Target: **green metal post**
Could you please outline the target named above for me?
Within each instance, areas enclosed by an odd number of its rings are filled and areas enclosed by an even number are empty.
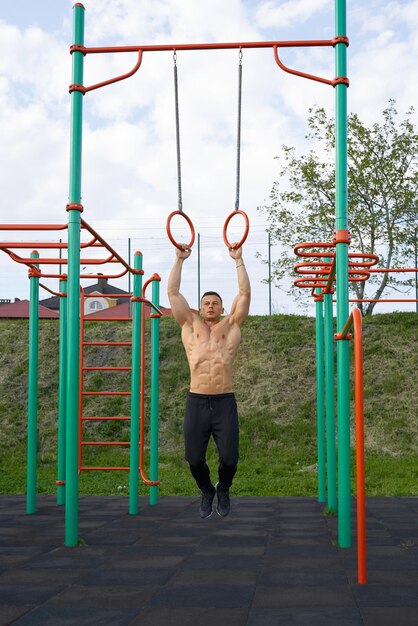
[[[340,547],[350,547],[351,543],[350,455],[350,414],[349,391],[349,342],[345,340],[337,341],[337,395],[338,417],[338,539]],[[335,87],[336,107],[336,198],[335,227],[337,232],[348,230],[347,175],[347,85],[338,83]],[[337,332],[341,332],[348,318],[349,313],[348,288],[348,242],[336,242],[336,278],[337,300]],[[336,43],[335,48],[335,60],[336,76],[347,76],[347,52],[345,43]],[[346,36],[346,0],[336,0],[336,17],[335,22],[336,36]]]
[[[317,408],[317,439],[318,461],[318,502],[326,502],[326,482],[325,449],[325,422],[324,399],[324,338],[323,315],[323,300],[318,298],[316,302],[316,386]],[[321,290],[317,289],[316,293],[320,294]]]
[[[159,418],[159,326],[160,320],[158,316],[151,318],[151,371],[150,394],[150,480],[154,481],[158,481],[158,440]],[[152,283],[152,301],[155,306],[159,307],[160,281],[159,275]],[[150,505],[154,505],[158,503],[158,486],[150,486]]]
[[[38,410],[38,359],[39,305],[39,278],[34,275],[30,275],[30,297],[29,330],[28,399],[28,417],[27,440],[27,484],[26,513],[31,514],[36,513],[37,477],[37,442]],[[33,251],[30,256],[35,259],[40,257],[37,251]],[[35,268],[39,268],[39,264],[35,264]]]
[[[327,469],[327,491],[328,499],[327,506],[330,511],[337,512],[336,489],[336,451],[335,428],[335,415],[334,404],[335,400],[334,387],[334,339],[332,294],[326,293],[324,296],[324,336],[325,358],[325,404],[326,426],[326,447]]]
[[[139,432],[140,402],[140,386],[141,366],[140,362],[141,350],[141,333],[142,303],[139,301],[132,301],[132,347],[131,380],[131,398],[130,443],[130,477],[129,500],[129,514],[138,514],[139,465]],[[133,274],[133,297],[141,297],[142,293],[142,274]],[[134,269],[138,270],[142,270],[142,253],[136,252],[134,256]]]
[[[82,149],[82,122],[83,94],[75,89],[71,94],[70,170],[68,220],[68,337],[67,385],[66,460],[65,521],[65,544],[70,547],[78,544],[78,427],[80,359],[79,355],[80,333],[79,321],[80,285],[80,232]],[[78,2],[74,7],[74,20],[73,24],[74,44],[84,45],[84,7]],[[72,84],[83,84],[84,57],[81,51],[74,51],[72,55],[73,68]]]
[[[65,434],[66,426],[66,380],[67,358],[67,300],[66,296],[61,296],[60,301],[60,318],[59,322],[60,328],[59,351],[59,376],[58,399],[58,452],[57,475],[57,504],[61,505],[65,504],[65,445],[66,438]],[[60,282],[60,292],[66,295],[67,289],[67,280],[63,278]]]

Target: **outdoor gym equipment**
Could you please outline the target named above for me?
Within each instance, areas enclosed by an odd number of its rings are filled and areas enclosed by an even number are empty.
[[[99,88],[124,80],[136,73],[141,66],[145,55],[154,51],[167,51],[172,53],[181,51],[227,49],[239,50],[261,48],[271,49],[277,64],[284,72],[333,87],[335,91],[336,113],[336,201],[335,224],[337,232],[344,232],[348,227],[347,202],[347,89],[349,82],[346,76],[346,64],[348,40],[346,33],[346,0],[335,0],[335,38],[327,40],[316,40],[150,45],[119,46],[113,47],[85,47],[84,42],[84,6],[78,2],[74,5],[73,40],[70,50],[72,57],[72,83],[69,88],[71,96],[71,124],[68,213],[68,279],[67,284],[68,316],[66,372],[66,385],[67,449],[65,542],[67,546],[76,546],[78,541],[78,479],[77,456],[78,430],[78,398],[80,374],[79,348],[80,342],[79,311],[80,287],[80,253],[82,249],[80,234],[83,228],[81,197],[83,101],[85,95]],[[350,447],[349,443],[350,411],[347,383],[349,379],[349,348],[347,341],[339,341],[337,345],[338,359],[337,378],[339,426],[339,464],[347,470],[343,472],[344,482],[339,481],[338,540],[341,547],[351,547],[350,479]],[[279,48],[334,47],[335,63],[335,79],[329,79],[297,71],[284,65],[279,56]],[[138,57],[131,71],[89,86],[83,85],[84,62],[90,55],[102,53],[133,53]],[[341,333],[348,318],[348,241],[338,237],[335,249],[337,285],[337,331]],[[32,259],[32,267],[37,269]]]
[[[329,510],[336,512],[337,507],[335,433],[334,414],[334,339],[338,344],[353,339],[354,347],[354,377],[355,399],[357,507],[358,582],[363,585],[366,581],[366,552],[364,452],[363,362],[362,349],[362,318],[359,308],[353,309],[341,331],[334,334],[333,315],[333,304],[334,284],[336,280],[336,258],[335,249],[337,237],[349,241],[349,232],[342,233],[336,233],[333,242],[307,242],[296,245],[294,249],[296,255],[305,259],[294,266],[296,273],[302,275],[293,281],[296,287],[309,289],[316,304],[316,379],[318,450],[318,501],[327,503]],[[417,272],[418,268],[375,268],[380,259],[376,254],[356,253],[348,252],[348,276],[349,282],[367,281],[373,273],[408,272]],[[416,302],[416,299],[391,298],[377,299],[364,298],[360,299],[350,298],[349,302]],[[346,470],[344,464],[339,470],[339,482],[345,482],[348,478],[342,473]],[[349,396],[349,379],[343,389],[338,389],[338,393]],[[339,438],[339,453],[341,443]]]
[[[27,513],[36,513],[37,475],[38,369],[38,321],[39,287],[60,298],[60,322],[58,410],[58,437],[57,504],[78,498],[78,491],[72,493],[67,477],[70,471],[79,472],[89,470],[128,470],[130,478],[129,501],[129,512],[135,515],[138,511],[138,475],[150,487],[150,504],[156,504],[158,499],[158,319],[161,314],[159,310],[159,276],[155,274],[145,284],[153,283],[152,302],[145,297],[145,288],[141,295],[142,274],[142,255],[138,251],[134,257],[134,267],[130,266],[85,220],[80,220],[81,231],[88,233],[92,238],[79,244],[84,256],[80,260],[81,266],[100,266],[104,272],[80,275],[80,278],[119,278],[130,272],[133,276],[135,294],[114,294],[116,298],[126,297],[132,300],[132,317],[90,317],[84,315],[84,302],[86,298],[97,297],[97,294],[86,294],[81,288],[79,301],[80,335],[79,362],[80,380],[75,400],[78,405],[78,419],[75,429],[70,430],[67,417],[68,402],[66,384],[66,376],[69,353],[67,291],[67,274],[61,270],[68,264],[68,259],[62,257],[62,251],[69,248],[67,243],[46,241],[18,241],[0,242],[0,247],[13,261],[27,266],[30,282],[29,355],[27,475]],[[145,342],[144,307],[146,303],[157,312],[152,315],[151,330],[151,408],[150,459],[152,480],[147,479],[144,472],[144,419],[143,400],[145,393],[145,375],[144,358]],[[83,462],[83,449],[87,446],[130,446],[130,467],[86,466]],[[129,416],[87,416],[82,412],[85,397],[120,395],[131,396],[131,410]],[[108,341],[84,341],[84,327],[86,322],[124,322],[132,320],[133,337],[131,341],[120,342]],[[129,346],[132,351],[130,367],[84,365],[84,351],[86,346],[116,346]],[[87,391],[84,385],[84,373],[93,371],[131,371],[131,391]],[[83,440],[83,427],[86,422],[101,422],[106,421],[130,421],[130,442]],[[67,224],[2,224],[0,231],[67,231]],[[32,251],[29,258],[16,251],[34,248],[59,252],[59,256],[40,257],[37,250]],[[60,291],[56,292],[39,280],[59,279]],[[122,270],[116,273],[105,270],[111,264],[123,265]],[[45,271],[43,267],[57,266],[53,271]],[[138,460],[138,449],[143,450]],[[88,255],[92,250],[94,257]]]
[[[357,533],[358,555],[358,582],[363,585],[366,581],[365,497],[364,476],[364,433],[362,340],[361,315],[358,310],[352,312],[341,332],[334,335],[333,326],[332,300],[336,275],[336,259],[335,246],[338,238],[349,241],[349,231],[342,233],[335,233],[334,242],[307,242],[296,245],[294,249],[296,255],[305,259],[294,266],[296,273],[303,275],[293,281],[296,287],[309,289],[316,303],[316,357],[318,460],[318,501],[327,502],[329,511],[337,513],[336,457],[334,401],[334,341],[351,339],[348,330],[354,325],[355,365],[356,440],[357,478]],[[358,253],[348,253],[348,278],[350,282],[366,281],[370,276],[371,267],[379,261],[378,255]],[[347,481],[344,464],[339,470],[338,476],[339,486]],[[349,397],[349,379],[344,390],[338,389],[340,394],[344,391]],[[342,442],[339,436],[338,441],[340,451]]]

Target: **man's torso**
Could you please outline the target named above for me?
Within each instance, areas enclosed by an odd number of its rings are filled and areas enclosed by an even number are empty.
[[[182,331],[182,338],[189,364],[191,377],[190,386],[190,391],[202,394],[215,394],[232,392],[232,364],[240,342],[241,337],[240,326],[236,323],[232,323],[228,315],[219,322],[210,327],[197,316],[193,316],[192,324],[184,324]]]

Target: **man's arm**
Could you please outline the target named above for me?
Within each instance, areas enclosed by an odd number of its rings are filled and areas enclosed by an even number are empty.
[[[192,312],[189,305],[184,297],[180,292],[181,275],[183,263],[191,254],[191,250],[180,250],[176,248],[176,258],[172,269],[169,276],[167,289],[168,297],[174,318],[181,327],[188,322],[192,323]]]
[[[242,246],[236,250],[232,249],[229,250],[230,256],[234,259],[236,263],[238,283],[239,291],[232,304],[230,315],[231,321],[241,326],[245,321],[248,315],[249,311],[251,296],[251,288],[249,279],[242,256]]]

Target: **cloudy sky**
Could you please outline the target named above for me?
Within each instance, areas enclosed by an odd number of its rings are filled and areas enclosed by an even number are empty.
[[[162,277],[161,303],[167,305],[166,282],[175,252],[164,231],[167,215],[177,208],[177,180],[172,52],[145,53],[140,70],[130,79],[85,95],[84,101],[82,202],[84,207],[83,218],[108,239],[124,257],[131,239],[131,249],[143,251],[146,277],[157,271]],[[1,112],[0,173],[2,196],[1,223],[65,223],[68,193],[71,60],[68,50],[72,40],[72,0],[0,0],[0,100]],[[235,204],[237,90],[238,51],[234,50],[178,52],[183,209],[192,219],[201,242],[201,288],[221,291],[227,311],[236,292],[236,274],[222,239],[222,226]],[[334,0],[99,0],[85,0],[85,46],[99,46],[319,39],[334,38]],[[252,314],[268,313],[268,287],[261,282],[268,272],[255,253],[267,254],[266,221],[257,208],[266,202],[279,168],[275,158],[282,143],[306,150],[307,117],[310,106],[322,105],[333,115],[335,91],[330,87],[285,74],[276,66],[271,49],[244,50],[240,207],[248,213],[252,230],[243,251],[253,286]],[[379,120],[389,98],[395,98],[400,115],[417,102],[418,0],[348,0],[348,107],[368,123]],[[327,78],[335,77],[333,48],[305,48],[282,51],[285,64]],[[88,55],[85,62],[85,85],[131,70],[137,55]],[[0,258],[0,298],[28,298],[27,271],[2,254]],[[197,301],[197,245],[184,267],[182,291],[194,307]],[[272,288],[273,311],[283,313],[299,312],[294,302],[279,288]],[[2,240],[22,240],[22,233],[2,233]],[[181,240],[188,236],[176,228],[176,234]],[[126,277],[118,285],[127,288]],[[239,229],[229,237],[239,236]]]

